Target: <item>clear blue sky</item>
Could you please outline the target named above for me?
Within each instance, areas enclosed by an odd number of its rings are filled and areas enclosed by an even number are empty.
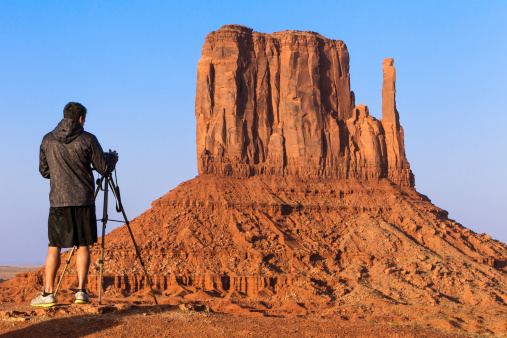
[[[490,234],[493,238],[506,242],[507,134],[506,100],[507,86],[507,1],[201,1],[0,1],[0,264],[43,264],[46,252],[49,182],[38,174],[38,153],[42,137],[60,122],[64,105],[70,101],[81,102],[89,109],[85,129],[95,134],[105,149],[116,149],[119,153],[118,178],[127,215],[131,220],[151,207],[149,203],[165,194],[180,183],[197,175],[196,162],[194,105],[196,70],[205,36],[225,24],[241,24],[265,33],[287,30],[312,30],[328,38],[342,40],[347,44],[350,56],[351,89],[356,93],[356,102],[368,105],[373,116],[381,118],[382,60],[387,57],[394,58],[397,71],[397,104],[405,134],[406,153],[416,178],[416,189],[430,198],[434,204],[448,211],[452,219],[477,232]],[[121,219],[111,208],[109,217]],[[108,232],[120,224],[108,223]]]

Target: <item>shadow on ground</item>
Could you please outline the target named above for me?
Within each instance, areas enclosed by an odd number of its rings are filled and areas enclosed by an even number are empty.
[[[66,318],[52,319],[28,326],[24,328],[9,332],[0,335],[1,338],[14,337],[82,337],[97,333],[103,330],[119,325],[122,320],[113,318],[109,316],[105,317],[98,315],[81,315],[83,316],[68,317]]]

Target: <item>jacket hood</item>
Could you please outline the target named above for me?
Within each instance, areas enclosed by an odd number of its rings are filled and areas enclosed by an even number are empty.
[[[60,142],[66,144],[70,143],[84,131],[83,127],[77,122],[69,118],[63,118],[60,122],[56,128],[52,132],[53,136]]]

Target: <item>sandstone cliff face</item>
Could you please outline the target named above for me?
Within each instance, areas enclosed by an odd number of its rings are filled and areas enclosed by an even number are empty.
[[[383,117],[381,122],[370,116],[365,105],[354,106],[354,93],[350,91],[349,57],[346,45],[341,41],[327,39],[316,33],[310,32],[288,31],[270,34],[257,33],[246,27],[231,25],[209,34],[206,38],[198,68],[195,107],[197,122],[197,149],[199,174],[213,173],[243,177],[259,174],[265,174],[313,178],[317,177],[374,179],[387,178],[401,186],[413,186],[415,182],[404,153],[403,135],[395,105],[394,94],[395,77],[391,59],[384,65]]]

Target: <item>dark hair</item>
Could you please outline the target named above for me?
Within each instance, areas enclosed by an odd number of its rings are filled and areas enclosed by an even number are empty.
[[[70,102],[65,106],[64,111],[64,118],[69,118],[77,122],[78,122],[80,117],[83,116],[84,119],[86,116],[87,111],[85,107],[79,103],[75,102]]]

